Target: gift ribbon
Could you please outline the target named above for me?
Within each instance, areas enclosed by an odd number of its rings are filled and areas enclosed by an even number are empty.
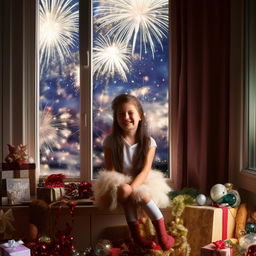
[[[13,214],[12,209],[8,209],[5,213],[1,208],[0,213],[0,233],[6,233],[4,232],[8,229],[11,232],[15,231],[15,229],[12,224],[11,222],[15,221],[14,220],[14,218]]]
[[[10,248],[19,246],[23,244],[24,244],[23,241],[20,240],[16,242],[15,240],[8,240],[8,242],[1,245],[2,247],[6,248]]]
[[[216,254],[217,254],[217,256],[221,255],[221,252],[219,252],[223,249],[229,248],[225,245],[225,241],[223,240],[219,240],[211,243],[214,245]],[[230,248],[231,256],[232,254],[232,248]]]
[[[214,245],[217,250],[220,249],[225,249],[226,248],[225,243],[226,242],[222,240],[218,240],[218,241],[213,242]]]
[[[228,221],[228,209],[229,208],[225,207],[220,206],[220,207],[222,210],[222,240],[226,240],[227,239],[227,235]]]
[[[226,240],[227,239],[228,223],[228,208],[217,204],[214,204],[215,207],[222,209],[222,240]]]

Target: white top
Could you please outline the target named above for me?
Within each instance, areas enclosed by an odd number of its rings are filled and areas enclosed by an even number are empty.
[[[135,151],[137,147],[137,143],[132,145],[131,145],[125,140],[123,140],[124,142],[123,157],[124,155],[123,169],[123,173],[125,174],[132,175],[132,169],[131,171],[132,165],[132,159]],[[113,144],[111,135],[110,135],[104,140],[103,147],[108,147],[111,149]],[[157,147],[156,141],[151,137],[150,138],[150,147]]]

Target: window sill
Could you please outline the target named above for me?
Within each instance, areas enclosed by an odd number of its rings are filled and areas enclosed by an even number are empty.
[[[79,210],[83,210],[84,209],[88,214],[92,214],[99,215],[97,214],[110,215],[116,215],[123,214],[123,210],[122,208],[118,208],[114,210],[101,209],[96,206],[97,205],[91,204],[93,205],[77,205],[76,204],[75,209]],[[4,210],[8,208],[14,209],[27,209],[29,208],[29,204],[24,205],[20,204],[22,205],[3,205],[2,207]],[[171,212],[170,207],[166,207],[168,208],[161,208],[160,210],[165,213]],[[57,204],[52,206],[52,209],[56,209],[57,208],[59,204]],[[67,208],[68,210],[68,206],[62,204],[63,208]]]

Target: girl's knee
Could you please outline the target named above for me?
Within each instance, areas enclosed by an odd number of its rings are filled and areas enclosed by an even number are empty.
[[[118,199],[121,201],[126,201],[124,200],[128,199],[132,192],[132,189],[130,185],[128,184],[123,184],[119,186],[118,189]]]

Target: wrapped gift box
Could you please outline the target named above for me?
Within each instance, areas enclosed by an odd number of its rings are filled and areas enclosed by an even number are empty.
[[[209,244],[201,248],[201,256],[232,256],[232,248],[228,247],[223,249],[216,249],[215,245],[211,243],[212,244]]]
[[[30,190],[30,192],[32,196],[35,195],[35,171],[36,165],[33,163],[25,163],[21,164],[17,163],[2,163],[2,179],[13,178],[29,178]]]
[[[223,210],[220,208],[209,206],[187,206],[184,211],[183,216],[185,226],[188,230],[188,242],[191,247],[191,256],[196,256],[200,255],[201,247],[205,246],[206,244],[210,244],[212,241],[223,240],[222,235],[222,224]],[[237,208],[228,208],[227,225],[227,239],[234,237],[235,220]]]
[[[3,197],[7,197],[7,201],[9,205],[21,204],[21,203],[25,202],[30,201],[30,186],[29,179],[27,178],[7,178],[2,181],[2,195]],[[2,202],[3,204],[3,199]]]
[[[46,187],[38,187],[37,190],[37,199],[39,199],[43,200],[48,203],[50,203],[56,201],[63,199],[62,198],[65,194],[65,189],[62,187],[54,187],[50,188]]]
[[[1,251],[1,256],[31,256],[30,249],[21,244],[14,246],[10,247],[6,247],[9,245],[6,243],[0,245]]]

